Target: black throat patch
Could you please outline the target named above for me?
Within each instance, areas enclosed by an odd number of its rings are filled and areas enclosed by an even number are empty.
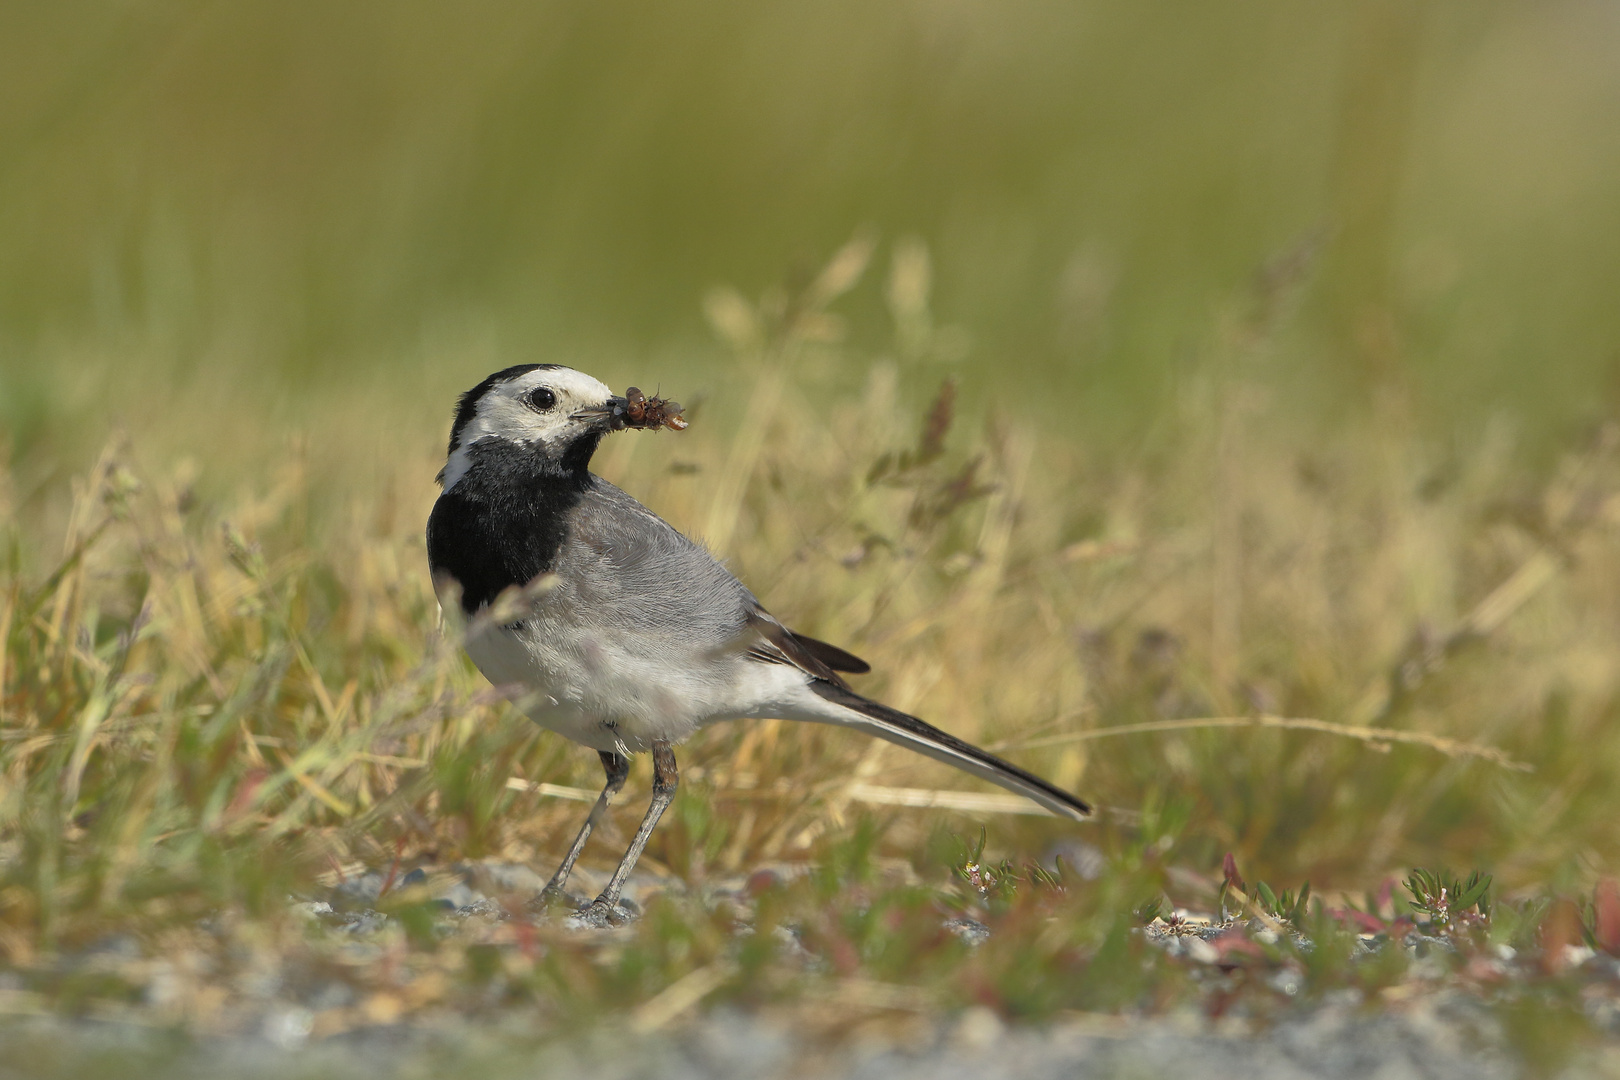
[[[540,448],[490,437],[465,447],[471,466],[437,501],[429,519],[426,536],[430,569],[435,576],[447,574],[460,584],[462,609],[470,616],[509,586],[526,584],[552,568],[567,536],[571,512],[593,480],[588,467],[602,433],[591,433],[571,443],[560,460]]]

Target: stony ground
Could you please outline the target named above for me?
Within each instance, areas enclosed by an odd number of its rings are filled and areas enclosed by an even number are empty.
[[[807,1038],[795,1031],[792,1018],[722,1012],[669,1032],[639,1036],[608,1026],[573,1037],[537,1041],[516,1022],[495,1026],[420,1027],[386,1026],[322,1040],[306,1040],[289,1033],[191,1041],[138,1027],[57,1020],[13,1021],[0,1031],[0,1078],[162,1075],[175,1078],[438,1077],[454,1069],[485,1077],[590,1076],[599,1080],[802,1077],[967,1080],[1197,1076],[1203,1080],[1362,1080],[1492,1080],[1537,1074],[1507,1050],[1494,1024],[1467,1000],[1443,999],[1396,1014],[1365,1015],[1349,1004],[1331,1004],[1302,1011],[1264,1029],[1186,1015],[1137,1020],[1074,1018],[1037,1028],[1007,1028],[989,1011],[975,1008],[948,1021],[919,1020],[857,1024],[837,1039]],[[1568,1076],[1620,1076],[1620,1043],[1582,1053],[1559,1073]]]
[[[940,1010],[913,989],[838,975],[789,928],[776,933],[804,970],[826,978],[790,1002],[701,1007],[712,986],[699,969],[635,1008],[558,1023],[556,1011],[519,1006],[480,1007],[474,996],[447,991],[444,972],[400,950],[400,916],[377,911],[394,889],[425,896],[441,957],[468,943],[514,952],[528,926],[606,953],[631,939],[636,923],[605,929],[586,926],[563,910],[543,916],[512,915],[509,897],[537,890],[540,879],[521,865],[487,862],[397,875],[375,871],[338,880],[316,896],[288,900],[303,935],[271,958],[205,974],[232,996],[205,1018],[194,1010],[210,991],[185,984],[198,965],[181,955],[161,956],[136,938],[105,940],[60,964],[82,976],[119,977],[139,992],[119,1006],[106,995],[72,1012],[9,972],[0,979],[0,1080],[58,1077],[439,1077],[458,1071],[489,1078],[570,1075],[598,1078],[993,1078],[1198,1076],[1203,1080],[1283,1080],[1296,1077],[1469,1080],[1548,1075],[1620,1077],[1620,960],[1577,945],[1564,946],[1564,969],[1579,979],[1588,1023],[1579,1046],[1560,1047],[1557,1032],[1514,1030],[1514,1025],[1557,1022],[1493,1007],[1479,989],[1530,974],[1526,959],[1500,946],[1463,959],[1454,940],[1413,930],[1399,939],[1363,934],[1359,948],[1369,963],[1396,952],[1406,965],[1402,981],[1372,999],[1353,989],[1310,995],[1298,964],[1265,962],[1261,951],[1281,947],[1310,952],[1311,942],[1258,918],[1215,920],[1180,912],[1154,919],[1135,933],[1211,988],[1210,998],[1149,1015],[1061,1013],[1040,1024],[1008,1023],[988,1007]],[[1208,1006],[1236,973],[1284,1005],[1256,1013],[1243,998],[1228,1010]],[[670,882],[638,873],[626,891],[631,915],[673,888]],[[679,902],[745,906],[749,882],[738,879]],[[941,925],[975,949],[997,933],[984,922],[957,914]],[[355,978],[355,971],[394,968],[388,989]],[[788,865],[765,873],[791,877]]]

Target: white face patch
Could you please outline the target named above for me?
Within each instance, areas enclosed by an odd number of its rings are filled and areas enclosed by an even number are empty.
[[[575,416],[582,411],[602,407],[613,394],[604,383],[578,370],[560,367],[532,371],[491,387],[477,401],[474,414],[460,432],[457,449],[450,454],[443,475],[444,491],[452,489],[472,465],[469,448],[481,439],[498,438],[514,442],[564,445],[585,432],[594,420]],[[532,404],[536,390],[549,389],[555,401],[549,408],[539,409]]]

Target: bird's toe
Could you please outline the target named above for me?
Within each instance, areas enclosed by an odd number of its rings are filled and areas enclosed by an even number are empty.
[[[632,903],[627,901],[607,902],[599,898],[580,908],[569,922],[592,928],[605,928],[621,926],[633,921],[640,915],[639,909]]]

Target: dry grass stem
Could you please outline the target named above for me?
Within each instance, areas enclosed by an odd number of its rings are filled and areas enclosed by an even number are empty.
[[[1051,816],[1051,812],[1021,796],[1008,793],[985,793],[934,789],[892,787],[861,783],[848,786],[847,793],[849,800],[870,805],[953,810],[973,814],[1001,814]]]
[[[1476,757],[1517,772],[1532,772],[1533,765],[1516,760],[1498,748],[1482,746],[1428,733],[1355,725],[1338,724],[1317,719],[1257,715],[1253,716],[1212,717],[1158,720],[1086,730],[1003,744],[1008,749],[1036,749],[1120,736],[1216,728],[1250,728],[1312,731],[1350,738],[1376,745],[1395,742],[1423,746],[1452,757]]]
[[[630,1015],[630,1029],[636,1033],[647,1034],[661,1029],[695,1006],[735,975],[735,965],[721,962],[694,969],[636,1008]]]
[[[543,796],[590,803],[594,803],[601,792],[588,789],[551,783],[533,782],[520,777],[509,777],[506,783],[507,790],[530,792]]]

